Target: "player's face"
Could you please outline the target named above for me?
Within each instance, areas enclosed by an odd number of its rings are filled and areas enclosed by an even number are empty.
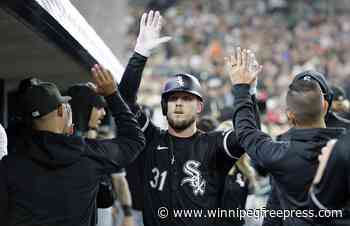
[[[182,92],[177,92],[168,97],[168,102],[167,117],[169,125],[175,130],[182,131],[186,129],[194,123],[196,119],[197,114],[202,110],[202,102],[194,95]]]
[[[63,109],[62,113],[63,117],[62,116],[63,132],[65,134],[72,134],[73,132],[72,114],[72,112],[70,104],[66,103],[64,103],[61,108]]]

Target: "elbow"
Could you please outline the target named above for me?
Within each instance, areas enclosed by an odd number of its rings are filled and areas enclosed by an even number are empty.
[[[238,129],[235,129],[235,132],[237,140],[239,144],[243,144],[245,140],[246,135],[245,131],[238,127],[235,127]]]
[[[128,145],[127,150],[128,148],[128,150],[124,156],[123,161],[120,165],[123,167],[125,167],[133,162],[143,150],[145,147],[146,142],[144,136],[142,135],[143,136],[139,137],[137,141],[133,140],[132,144]]]
[[[146,147],[146,139],[143,132],[140,132],[139,136],[139,140],[138,144],[140,152]]]

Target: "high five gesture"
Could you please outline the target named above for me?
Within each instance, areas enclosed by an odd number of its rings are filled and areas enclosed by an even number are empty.
[[[230,78],[232,83],[232,85],[239,84],[247,84],[251,85],[256,82],[257,78],[257,75],[261,72],[262,68],[262,66],[258,64],[254,53],[250,50],[245,49],[241,50],[241,48],[237,46],[235,53],[231,56],[228,58],[226,58],[226,63],[228,67],[229,71]]]
[[[160,33],[162,26],[162,17],[158,11],[155,12],[155,14],[152,10],[148,13],[144,13],[142,16],[140,23],[140,30],[135,48],[135,52],[136,52],[146,57],[150,56],[152,50],[161,44],[167,42],[172,38],[168,36],[162,37],[160,37]]]

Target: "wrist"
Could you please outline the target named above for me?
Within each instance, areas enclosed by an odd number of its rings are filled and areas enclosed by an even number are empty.
[[[117,90],[114,90],[114,92],[109,92],[104,94],[103,96],[106,98],[113,96],[117,94]]]
[[[237,84],[233,85],[232,90],[233,94],[235,97],[236,98],[244,96],[250,96],[249,90],[250,88],[249,84],[240,83],[242,84]]]
[[[147,49],[141,44],[140,44],[137,42],[134,49],[135,52],[143,56],[148,58],[151,54],[151,51]]]

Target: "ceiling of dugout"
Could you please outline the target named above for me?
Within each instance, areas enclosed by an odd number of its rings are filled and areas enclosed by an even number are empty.
[[[0,3],[0,40],[1,46],[0,51],[1,67],[0,78],[4,79],[9,82],[10,90],[12,83],[13,88],[19,80],[29,76],[33,76],[58,83],[61,86],[65,86],[73,82],[84,81],[90,78],[90,68],[94,63],[98,62],[108,67],[119,81],[123,68],[122,66],[109,49],[93,29],[80,14],[74,6],[67,0],[2,0]]]

